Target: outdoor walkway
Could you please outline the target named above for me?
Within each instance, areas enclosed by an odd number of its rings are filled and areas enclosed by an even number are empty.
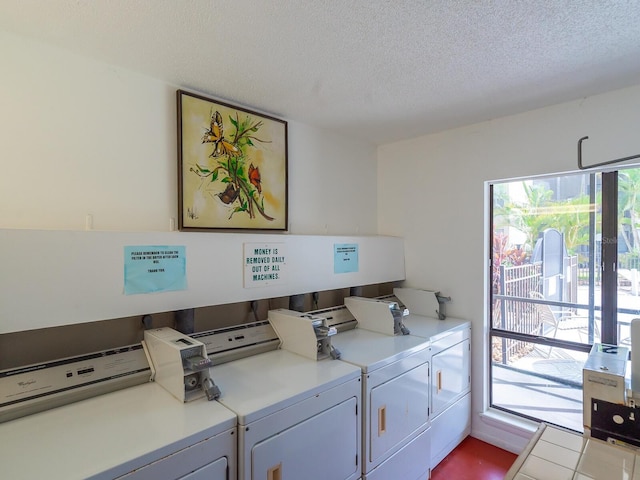
[[[493,404],[533,418],[538,418],[550,423],[563,426],[579,432],[583,432],[582,403],[582,369],[587,356],[579,352],[573,352],[569,355],[566,350],[552,349],[551,355],[547,358],[548,350],[545,346],[543,349],[536,349],[509,367],[494,363],[492,368],[493,382]]]

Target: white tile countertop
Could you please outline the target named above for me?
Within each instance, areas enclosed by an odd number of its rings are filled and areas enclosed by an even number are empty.
[[[543,423],[525,449],[519,456],[505,476],[505,480],[640,480],[640,451],[607,443],[597,439],[585,437],[578,433],[547,425]]]

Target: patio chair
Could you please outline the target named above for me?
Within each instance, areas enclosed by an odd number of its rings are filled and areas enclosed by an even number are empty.
[[[556,316],[549,306],[549,305],[534,303],[534,307],[536,311],[541,330],[540,335],[545,336],[547,328],[551,329],[553,338],[556,338],[558,327],[558,320]],[[535,299],[545,299],[539,292],[531,291],[529,297]]]
[[[550,305],[538,303],[533,303],[535,309],[538,315],[542,330],[541,335],[548,336],[545,327],[547,325],[552,332],[552,337],[556,338],[559,330],[576,330],[580,341],[583,342],[583,336],[588,336],[588,316],[574,314],[570,312],[556,311],[552,310]],[[529,295],[531,299],[540,300],[545,300],[544,296],[536,291],[532,291]],[[598,321],[594,321],[594,335],[598,338],[600,335]],[[550,347],[547,356],[548,358],[553,347]]]

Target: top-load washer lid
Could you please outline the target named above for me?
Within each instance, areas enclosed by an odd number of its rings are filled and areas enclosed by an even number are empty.
[[[213,436],[236,427],[236,415],[216,402],[209,402],[204,398],[185,404],[177,400],[157,383],[147,383],[95,397],[0,424],[0,438],[4,439],[0,453],[3,478],[41,478],[67,480],[77,478],[115,478]]]
[[[213,367],[212,374],[222,393],[219,402],[236,413],[239,425],[245,425],[320,393],[330,388],[360,377],[361,373],[360,369],[350,364],[334,360],[315,361],[284,350],[277,350],[244,358]]]
[[[469,328],[470,321],[449,317],[444,320],[440,320],[424,316],[412,314],[403,317],[403,322],[410,331],[412,336],[422,337],[420,338],[430,339],[433,343],[442,337],[450,334],[454,331]]]
[[[391,336],[358,328],[338,333],[332,339],[332,343],[341,353],[341,360],[360,367],[364,373],[373,371],[421,351],[429,348],[430,342],[423,338],[412,335]]]

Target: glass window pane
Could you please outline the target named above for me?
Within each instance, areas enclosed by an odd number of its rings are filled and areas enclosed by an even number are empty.
[[[507,318],[501,325],[496,327],[510,332],[528,334],[537,337],[551,338],[563,341],[582,344],[601,343],[601,321],[598,315],[593,316],[589,314],[589,310],[584,308],[554,307],[540,303],[531,303],[523,301],[503,300],[500,304],[506,306],[499,315],[500,319]],[[496,352],[496,355],[508,357],[509,351]],[[500,336],[500,331],[495,333]]]
[[[493,341],[495,345],[504,341],[513,343],[512,347],[513,353],[507,362],[492,360],[491,376],[492,380],[492,406],[528,417],[563,426],[579,432],[583,432],[582,403],[582,369],[588,354],[563,348],[542,346],[534,343],[516,341],[494,336]]]
[[[494,185],[492,218],[493,232],[492,265],[492,328],[530,335],[559,338],[558,333],[571,325],[586,332],[586,336],[569,336],[566,340],[589,344],[599,340],[600,273],[599,262],[600,186],[600,174],[581,173],[572,175],[507,182]]]
[[[618,264],[617,273],[618,277],[617,300],[617,336],[618,344],[631,347],[629,326],[632,319],[640,316],[640,168],[623,169],[618,174]]]
[[[569,175],[513,181],[493,185],[492,216],[491,357],[492,366],[491,406],[582,432],[582,367],[587,357],[587,346],[601,341],[601,285],[600,264],[602,212],[601,175],[596,173],[580,173]],[[553,346],[544,344],[553,338]]]

